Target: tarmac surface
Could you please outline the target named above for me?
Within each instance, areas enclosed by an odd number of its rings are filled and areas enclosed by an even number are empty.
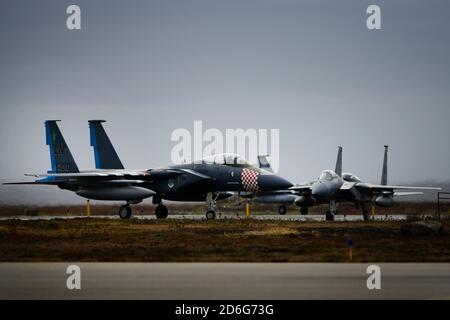
[[[362,299],[450,299],[450,263],[386,263],[378,264],[381,271],[381,289],[368,289],[367,284],[368,278],[367,267],[371,264],[335,263],[78,263],[0,263],[0,299],[182,299],[235,299]],[[80,280],[81,290],[67,290],[67,267],[72,264],[79,265],[81,272]]]
[[[325,215],[299,215],[251,215],[251,218],[259,220],[271,220],[294,221],[325,221]],[[71,215],[49,216],[41,215],[43,216],[16,216],[0,217],[0,221],[17,219],[22,220],[41,220],[64,219],[72,219],[86,217],[82,215]],[[406,215],[376,215],[372,218],[378,221],[400,221],[408,219]],[[167,217],[170,219],[181,219],[202,220],[206,219],[204,215],[200,214],[174,214]],[[363,219],[362,215],[335,215],[335,221],[362,221]],[[216,219],[246,219],[245,215],[222,214],[216,216]],[[132,218],[143,219],[148,219],[152,220],[157,218],[153,215],[141,215],[137,214],[132,216]],[[92,218],[119,219],[118,215],[93,215]]]

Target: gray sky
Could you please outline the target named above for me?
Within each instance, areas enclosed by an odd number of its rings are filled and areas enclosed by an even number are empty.
[[[380,178],[383,144],[390,144],[389,177],[390,182],[409,182],[429,180],[450,181],[450,150],[448,146],[450,111],[450,51],[448,15],[450,5],[449,1],[376,1],[212,0],[110,1],[36,1],[2,0],[0,4],[0,151],[0,180],[21,180],[24,172],[44,172],[50,167],[49,152],[45,140],[43,123],[44,119],[62,119],[61,129],[80,168],[90,169],[94,164],[89,138],[87,119],[107,119],[106,129],[126,168],[148,168],[170,164],[170,152],[175,143],[170,141],[171,132],[177,128],[193,129],[193,120],[202,120],[205,128],[280,128],[280,174],[296,183],[315,179],[323,168],[333,168],[338,145],[344,146],[344,171],[350,171],[369,181],[378,182]],[[82,31],[67,31],[65,23],[67,6],[74,3],[80,5],[82,13]],[[382,31],[369,31],[366,27],[366,9],[369,4],[379,4],[382,11]],[[0,201],[7,202],[11,195],[1,187]],[[19,203],[23,196],[17,191],[14,195]],[[59,194],[36,191],[51,197]]]

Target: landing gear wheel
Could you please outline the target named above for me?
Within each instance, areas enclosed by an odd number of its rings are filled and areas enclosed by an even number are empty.
[[[301,207],[300,209],[300,213],[303,215],[307,215],[308,213],[308,207]]]
[[[158,219],[163,219],[167,218],[168,214],[168,210],[167,207],[161,204],[159,204],[155,209],[155,214]]]
[[[215,219],[215,215],[216,215],[214,211],[212,210],[210,210],[206,212],[206,219],[209,220],[213,220]]]
[[[334,221],[334,216],[329,209],[326,213],[326,221]]]
[[[122,205],[119,210],[119,217],[122,219],[129,219],[131,216],[132,212],[130,207],[127,203],[126,205]]]
[[[364,221],[368,221],[369,219],[369,215],[368,210],[363,210],[363,219]]]
[[[287,211],[287,209],[285,205],[280,205],[278,209],[279,214],[281,215],[285,215]]]

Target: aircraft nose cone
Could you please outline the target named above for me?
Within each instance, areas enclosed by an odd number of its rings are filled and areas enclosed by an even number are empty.
[[[277,175],[260,175],[259,178],[259,184],[261,191],[283,190],[287,189],[293,186],[293,184],[287,180]]]
[[[326,199],[329,195],[329,190],[327,186],[324,183],[318,182],[311,186],[311,192],[314,197],[318,199]]]

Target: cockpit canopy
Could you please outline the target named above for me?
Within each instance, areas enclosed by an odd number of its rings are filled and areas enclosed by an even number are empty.
[[[202,163],[211,164],[216,164],[233,166],[242,167],[250,167],[251,165],[248,161],[236,154],[230,153],[225,153],[221,154],[213,155],[205,157],[202,159]]]
[[[350,182],[361,182],[361,179],[355,175],[354,175],[351,173],[344,173],[342,176],[343,180]]]
[[[331,181],[338,178],[338,176],[334,171],[330,170],[324,170],[319,177],[319,180]]]

